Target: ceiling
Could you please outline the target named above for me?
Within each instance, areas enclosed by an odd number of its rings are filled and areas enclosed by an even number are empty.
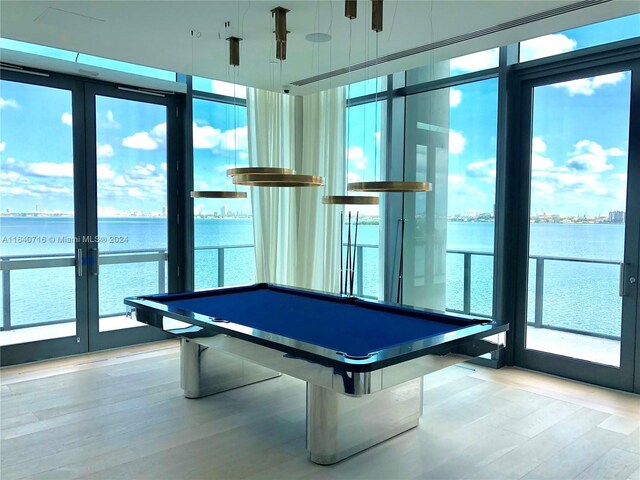
[[[0,30],[2,37],[39,44],[200,76],[274,90],[314,76],[376,58],[476,31],[560,7],[579,4],[584,8],[516,26],[426,52],[379,64],[371,68],[354,71],[292,89],[292,94],[302,94],[396,71],[598,21],[640,11],[640,2],[622,1],[597,2],[572,2],[552,0],[448,0],[444,1],[384,0],[384,29],[377,37],[371,30],[371,1],[358,0],[358,18],[350,22],[344,15],[344,2],[324,0],[199,1],[21,1],[3,0],[0,4]],[[287,23],[288,30],[287,59],[280,65],[275,59],[274,23],[270,10],[277,6],[288,8]],[[229,67],[227,36],[241,36],[241,66],[235,70]],[[317,32],[330,34],[331,40],[325,43],[310,43],[304,36]]]

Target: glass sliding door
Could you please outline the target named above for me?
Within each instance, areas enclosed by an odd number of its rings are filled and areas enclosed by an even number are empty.
[[[95,123],[95,141],[90,144],[92,167],[89,172],[88,185],[95,184],[95,194],[88,198],[90,234],[87,240],[90,287],[96,295],[90,309],[91,319],[91,349],[135,342],[157,337],[154,333],[126,316],[123,299],[128,296],[166,292],[168,283],[168,226],[167,167],[169,152],[167,136],[168,107],[165,97],[150,97],[146,95],[120,91],[115,88],[97,87],[88,92],[87,105],[94,110],[91,118]]]
[[[638,212],[637,191],[629,186],[639,184],[640,180],[631,168],[632,150],[632,69],[620,69],[596,74],[544,79],[525,85],[525,105],[530,106],[529,145],[530,173],[527,309],[516,357],[523,365],[573,377],[620,388],[631,389],[633,378],[634,333],[637,314]]]
[[[168,263],[169,248],[168,221],[168,169],[177,170],[175,133],[178,111],[174,97],[162,94],[149,95],[112,86],[54,78],[40,73],[32,75],[3,71],[0,84],[0,287],[2,294],[0,329],[1,364],[6,365],[166,338],[163,334],[126,318],[123,300],[126,296],[167,292],[170,273]]]
[[[75,194],[81,153],[74,145],[74,90],[76,85],[71,82],[55,82],[46,78],[5,80],[13,75],[3,75],[0,85],[0,249],[2,304],[0,331],[3,364],[76,353],[86,346],[86,326],[81,323],[85,318],[84,301],[86,270],[83,261],[84,253],[77,234],[82,230],[83,211],[76,212]]]

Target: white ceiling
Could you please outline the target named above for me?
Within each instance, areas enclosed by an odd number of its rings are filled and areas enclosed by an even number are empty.
[[[376,57],[376,36],[371,30],[371,1],[358,0],[358,18],[351,22],[351,59],[349,63],[350,22],[344,15],[344,2],[324,0],[198,1],[21,1],[3,0],[0,4],[0,30],[2,37],[50,46],[219,80],[232,81],[246,85],[279,90],[280,86]],[[378,36],[378,55],[381,56],[449,38],[572,3],[554,0],[453,0],[443,1],[415,0],[384,0],[384,30]],[[447,47],[379,65],[376,72],[380,75],[533,37],[640,11],[640,2],[618,0],[585,8]],[[281,66],[273,61],[275,56],[274,25],[270,10],[277,6],[288,8],[288,58]],[[375,67],[304,87],[294,87],[291,93],[302,94],[376,75]],[[228,44],[225,39],[232,35],[241,37],[241,66],[235,71],[228,66]],[[314,44],[305,40],[306,35],[315,32],[329,33],[333,39],[329,43]],[[192,39],[191,30],[200,32],[200,37]],[[223,25],[228,21],[232,23],[229,29]]]

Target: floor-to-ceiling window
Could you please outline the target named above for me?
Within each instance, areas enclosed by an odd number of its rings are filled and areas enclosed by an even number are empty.
[[[407,72],[407,80],[415,87],[422,78],[422,92],[405,97],[405,133],[404,171],[406,179],[431,183],[431,192],[405,193],[402,206],[404,226],[402,279],[397,271],[392,273],[399,278],[398,298],[411,305],[483,316],[492,317],[495,218],[498,91],[498,77],[475,81],[456,82],[454,76],[495,67],[498,52],[491,50]],[[452,75],[450,86],[443,87],[429,82]]]
[[[199,289],[251,283],[255,281],[255,258],[251,199],[251,193],[249,187],[235,186],[227,175],[227,169],[248,166],[247,133],[247,120],[245,87],[196,77],[193,81],[194,89],[198,90],[192,103],[193,115],[193,163],[194,191],[247,191],[247,199],[216,199],[194,198],[194,256],[195,288]]]
[[[386,76],[381,78],[355,83],[347,88],[346,132],[345,133],[346,156],[345,174],[347,183],[381,180],[385,159],[387,102],[379,92],[386,89]],[[345,205],[343,209],[343,241],[345,245],[349,242],[349,217],[351,221],[351,243],[354,243],[356,217],[358,221],[357,246],[350,256],[354,265],[354,295],[372,298],[382,298],[383,284],[384,255],[380,248],[381,240],[381,205]],[[380,197],[379,193],[348,192],[352,196],[363,195]],[[348,252],[344,249],[345,263]]]

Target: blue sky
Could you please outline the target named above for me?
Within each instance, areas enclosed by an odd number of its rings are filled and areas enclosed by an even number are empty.
[[[557,213],[567,215],[604,215],[613,210],[624,210],[627,158],[630,73],[614,73],[610,75],[538,88],[535,95],[532,189],[532,213]],[[69,91],[2,81],[0,87],[0,187],[2,211],[32,212],[37,204],[40,210],[70,212],[73,207],[71,116],[71,99]],[[166,202],[166,121],[164,107],[103,97],[97,100],[98,204],[102,215],[120,211],[162,212]],[[493,210],[495,191],[495,170],[497,81],[492,79],[449,89],[449,215],[475,211],[489,212]],[[233,190],[233,186],[224,172],[229,165],[247,166],[246,109],[195,99],[194,104],[194,136],[195,188]],[[380,154],[381,119],[386,106],[381,102],[377,109],[374,104],[351,108],[349,114],[348,174],[351,181],[381,179],[379,172],[374,172],[376,154]],[[533,39],[522,44],[523,60],[564,52],[640,34],[640,14],[610,22]],[[451,60],[451,73],[464,73],[495,65],[497,49]],[[219,210],[224,202],[228,210],[250,212],[249,200],[223,201],[196,201],[196,211],[208,213]]]

